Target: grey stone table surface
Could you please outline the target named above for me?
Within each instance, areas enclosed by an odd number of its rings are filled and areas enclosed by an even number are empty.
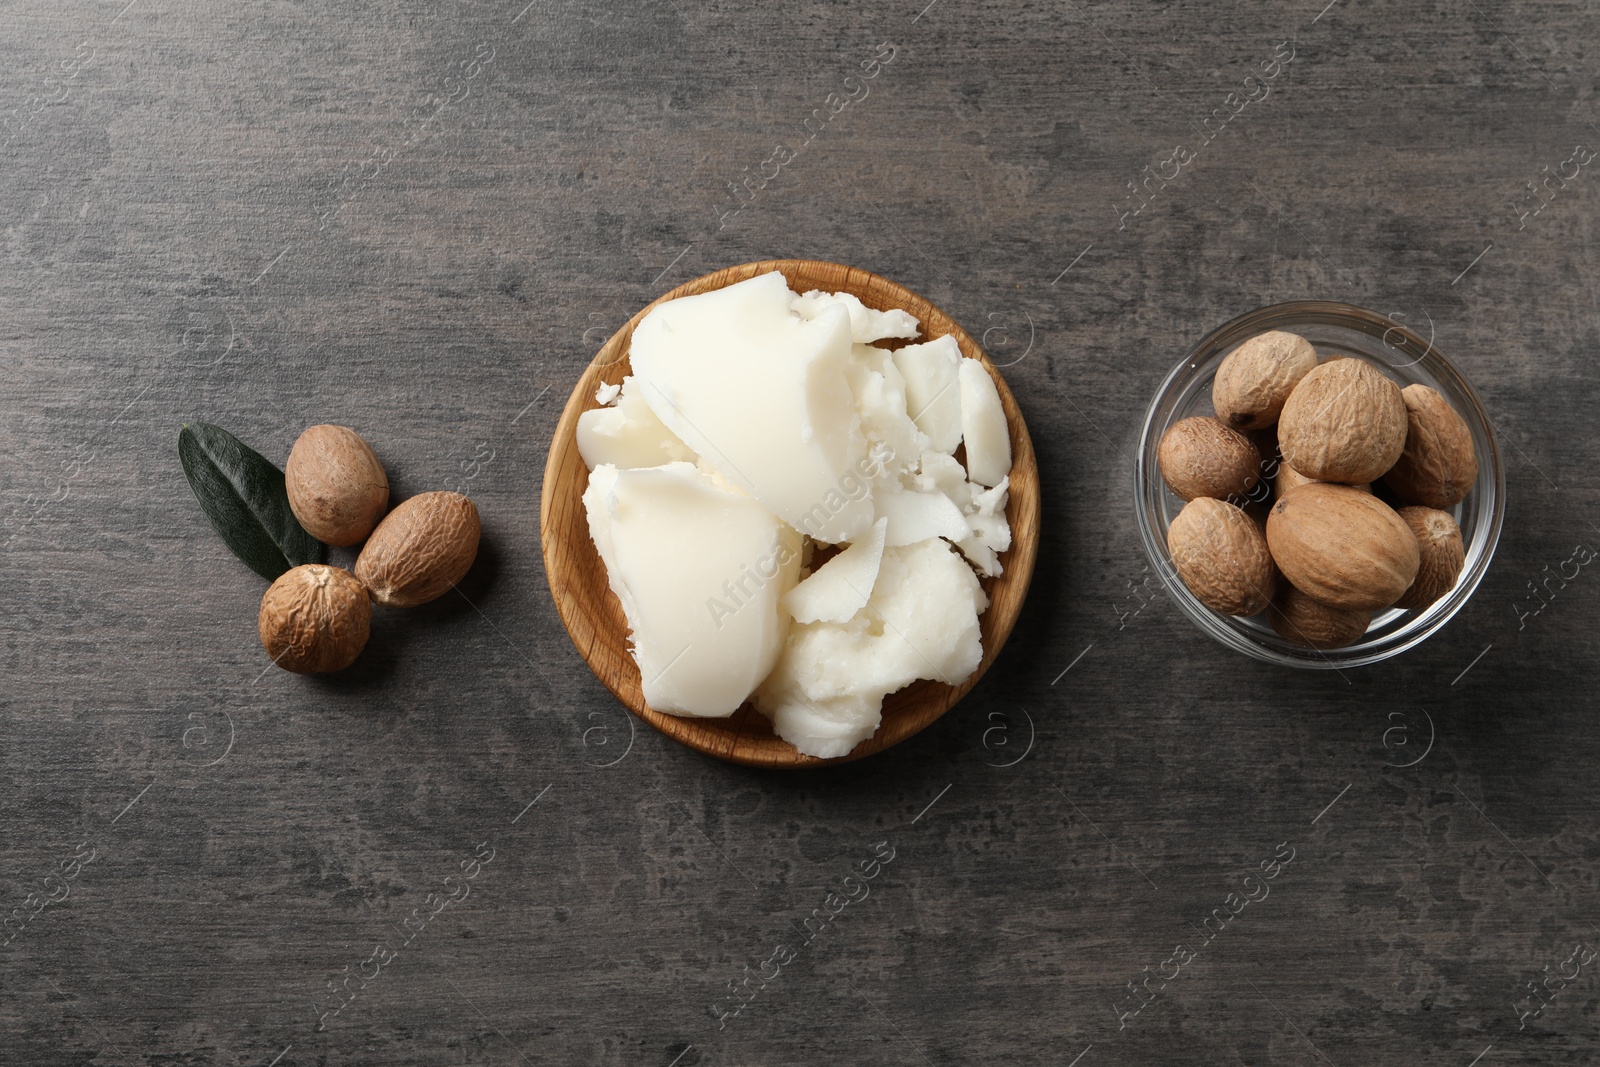
[[[932,0],[856,5],[714,2],[15,0],[0,19],[0,501],[6,516],[0,586],[0,886],[9,918],[0,952],[0,1064],[1079,1064],[1577,1064],[1599,1060],[1597,577],[1576,563],[1597,542],[1597,344],[1596,8],[1551,0],[1249,4]],[[551,606],[536,535],[542,466],[561,403],[600,342],[643,303],[699,273],[753,259],[794,256],[855,263],[922,291],[983,339],[1021,402],[1040,456],[1045,522],[1037,575],[1019,629],[992,674],[956,710],[911,742],[851,766],[785,776],[716,763],[636,724],[584,667]],[[1398,660],[1341,673],[1278,670],[1223,650],[1187,623],[1145,568],[1131,505],[1131,453],[1150,393],[1188,345],[1221,321],[1264,304],[1303,296],[1355,301],[1425,331],[1471,375],[1494,416],[1510,489],[1505,535],[1483,587],[1447,628]],[[461,594],[408,613],[382,611],[358,666],[324,679],[269,670],[253,621],[263,586],[206,527],[176,460],[178,426],[196,417],[225,425],[277,461],[313,422],[356,426],[384,457],[398,494],[461,486],[483,510],[486,545]],[[1237,892],[1255,898],[1215,937],[1201,923]]]

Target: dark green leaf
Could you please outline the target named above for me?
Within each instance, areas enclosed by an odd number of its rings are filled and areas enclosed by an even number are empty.
[[[270,581],[297,565],[323,562],[327,547],[307,533],[300,525],[289,507],[283,472],[225,430],[206,422],[185,424],[179,435],[179,454],[187,479],[208,519],[230,549],[258,574]]]

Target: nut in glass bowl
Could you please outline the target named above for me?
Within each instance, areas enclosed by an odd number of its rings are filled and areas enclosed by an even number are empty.
[[[1502,526],[1505,502],[1504,474],[1491,423],[1471,384],[1431,342],[1382,314],[1353,305],[1326,301],[1298,301],[1268,306],[1237,317],[1206,335],[1165,378],[1147,411],[1136,458],[1135,500],[1142,543],[1153,567],[1160,573],[1179,608],[1206,633],[1226,646],[1266,662],[1311,669],[1354,667],[1387,659],[1421,642],[1457,613],[1477,587],[1490,563]],[[1168,528],[1186,504],[1163,480],[1157,450],[1168,429],[1185,418],[1213,415],[1213,382],[1223,358],[1248,339],[1275,330],[1296,334],[1312,344],[1321,361],[1347,356],[1368,362],[1402,388],[1418,383],[1435,390],[1465,421],[1477,459],[1477,476],[1462,501],[1444,509],[1459,526],[1466,559],[1452,590],[1419,611],[1390,607],[1374,612],[1365,633],[1352,642],[1333,649],[1306,648],[1282,638],[1269,624],[1267,611],[1248,617],[1227,616],[1205,605],[1177,575],[1168,543]],[[1261,501],[1272,472],[1263,470],[1261,488],[1251,498]]]

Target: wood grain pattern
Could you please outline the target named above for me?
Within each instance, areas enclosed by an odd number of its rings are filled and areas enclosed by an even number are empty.
[[[686,282],[639,311],[605,343],[574,387],[560,418],[547,458],[540,508],[541,542],[552,596],[571,638],[593,672],[630,711],[661,732],[701,752],[736,763],[773,768],[806,768],[859,759],[906,740],[938,719],[975,686],[999,654],[1020,613],[1031,581],[1038,543],[1040,509],[1038,468],[1023,416],[1003,378],[974,339],[937,306],[900,285],[861,269],[811,260],[769,260],[726,268]],[[907,310],[922,322],[922,341],[952,335],[965,356],[982,361],[996,385],[1007,417],[1013,461],[1006,515],[1012,529],[1012,546],[1001,555],[1002,574],[981,580],[990,598],[990,608],[979,618],[984,656],[975,672],[956,686],[929,680],[917,682],[885,698],[881,727],[846,756],[831,761],[803,755],[772,731],[769,720],[747,703],[728,718],[687,718],[659,712],[645,703],[638,666],[629,652],[627,624],[589,533],[582,497],[589,475],[576,445],[578,416],[596,406],[594,392],[601,383],[619,384],[630,371],[629,348],[635,327],[652,308],[674,298],[712,291],[774,269],[782,272],[796,293],[817,289],[854,294],[870,308]]]

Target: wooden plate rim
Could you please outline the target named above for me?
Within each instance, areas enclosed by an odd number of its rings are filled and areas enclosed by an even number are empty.
[[[1021,613],[1036,560],[1040,512],[1036,456],[1020,410],[1004,378],[975,339],[938,306],[899,284],[863,269],[819,260],[781,259],[750,262],[724,268],[685,282],[644,306],[608,339],[577,381],[562,411],[547,458],[540,502],[540,537],[550,592],[569,637],[592,672],[631,713],[662,733],[704,754],[742,765],[782,769],[802,769],[854,761],[892,747],[937,721],[978,683],[1001,652]],[[602,381],[619,381],[629,371],[627,353],[632,333],[646,314],[665,301],[720,288],[776,269],[790,280],[837,273],[842,280],[830,288],[862,296],[873,289],[896,297],[895,306],[914,312],[925,326],[921,341],[950,333],[966,357],[979,359],[995,381],[1007,418],[1013,452],[1012,485],[1007,511],[1014,542],[1001,556],[1003,574],[997,579],[981,579],[993,602],[1002,588],[1014,597],[1012,610],[994,618],[994,605],[982,616],[984,655],[977,669],[957,686],[923,679],[888,697],[880,729],[845,756],[825,760],[800,754],[772,733],[766,719],[747,705],[725,720],[686,718],[656,711],[645,704],[631,656],[623,657],[631,676],[609,677],[594,663],[597,629],[580,610],[568,560],[572,553],[588,553],[604,573],[591,540],[586,535],[570,546],[556,536],[551,517],[558,509],[559,471],[576,456],[576,426],[579,415],[594,406],[593,395]],[[936,317],[945,329],[937,334],[929,328]],[[581,489],[572,498],[581,510]],[[709,729],[717,740],[703,738]]]

